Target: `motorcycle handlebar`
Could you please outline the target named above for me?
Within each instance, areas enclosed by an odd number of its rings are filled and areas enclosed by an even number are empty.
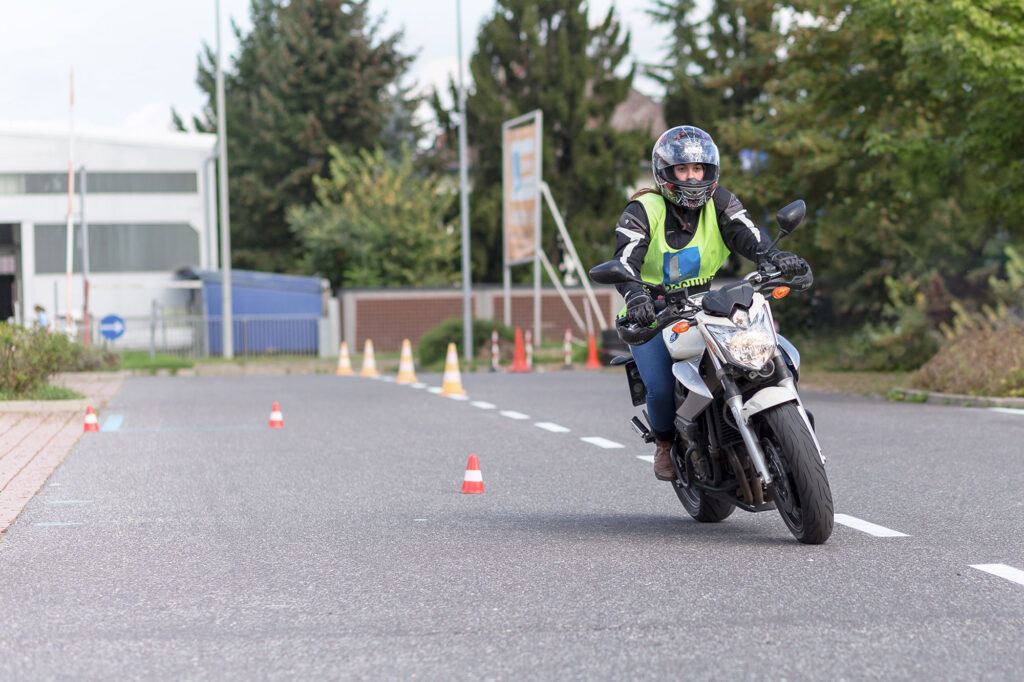
[[[656,337],[665,328],[681,319],[693,320],[696,311],[687,312],[678,305],[673,305],[665,298],[654,299],[656,314],[655,323],[649,327],[638,327],[632,324],[625,318],[616,319],[616,327],[620,339],[628,345],[640,345]],[[769,263],[763,263],[754,271],[745,276],[744,280],[750,283],[760,291],[782,285],[788,286],[795,291],[804,291],[813,284],[813,273],[809,264],[805,260],[806,271],[787,280],[779,268]],[[650,287],[657,292],[659,287]]]

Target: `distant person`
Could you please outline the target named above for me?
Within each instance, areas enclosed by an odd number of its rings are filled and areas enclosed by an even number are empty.
[[[35,314],[35,323],[36,327],[45,330],[49,328],[49,318],[45,308],[41,305],[37,304],[34,308]]]
[[[616,258],[646,282],[671,288],[687,287],[690,294],[708,290],[712,279],[732,250],[756,263],[767,260],[779,268],[787,278],[804,272],[805,261],[792,253],[771,248],[769,235],[756,225],[737,197],[718,185],[720,164],[719,151],[709,133],[689,125],[675,127],[660,135],[653,148],[652,167],[656,189],[646,188],[634,194],[616,225]],[[647,391],[648,416],[657,441],[653,472],[660,481],[676,479],[670,452],[675,439],[672,361],[661,333],[648,342],[630,348]],[[619,317],[625,316],[631,323],[647,327],[655,322],[654,300],[646,287],[634,281],[616,287],[627,303]]]

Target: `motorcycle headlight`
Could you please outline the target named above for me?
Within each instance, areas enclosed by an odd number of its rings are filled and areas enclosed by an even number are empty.
[[[767,306],[762,308],[752,315],[732,316],[735,323],[746,322],[745,325],[733,327],[708,324],[706,328],[718,344],[719,348],[726,353],[731,361],[740,366],[757,371],[764,367],[774,353],[777,343]]]

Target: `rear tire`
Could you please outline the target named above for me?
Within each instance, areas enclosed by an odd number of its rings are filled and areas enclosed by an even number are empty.
[[[791,402],[773,406],[756,417],[758,433],[768,468],[773,478],[772,495],[779,512],[790,531],[800,542],[808,544],[822,544],[831,536],[834,522],[833,502],[830,487],[824,467],[812,437],[795,404]]]
[[[685,464],[683,459],[685,450],[681,452],[681,444],[677,438],[672,451],[672,459],[676,472],[676,479],[671,483],[679,499],[686,510],[696,521],[712,523],[721,521],[731,515],[736,507],[728,502],[705,494],[695,487],[687,487],[685,475],[686,473]]]

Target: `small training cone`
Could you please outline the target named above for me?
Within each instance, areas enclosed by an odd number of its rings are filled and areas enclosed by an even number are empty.
[[[448,344],[447,354],[445,368],[443,378],[442,391],[438,394],[442,396],[455,395],[465,395],[466,391],[462,387],[460,374],[458,366],[458,360],[456,346],[453,342]]]
[[[336,372],[336,375],[341,376],[349,376],[353,375],[353,370],[349,353],[347,342],[342,342],[340,347],[338,364]]]
[[[571,331],[568,327],[565,332],[563,348],[564,356],[564,362],[563,367],[566,369],[572,369],[572,340]]]
[[[373,345],[372,340],[368,339],[365,341],[363,362],[360,374],[361,377],[379,377],[379,373],[375,361]]]
[[[418,380],[415,374],[410,339],[404,339],[402,345],[399,369],[396,382],[402,384],[416,383]]]
[[[97,417],[92,406],[87,406],[84,422],[84,432],[95,432],[99,431]]]
[[[279,403],[275,401],[272,406],[269,422],[269,428],[283,428],[283,417],[280,408]]]
[[[598,357],[598,353],[595,338],[593,334],[590,333],[588,343],[588,358],[585,367],[589,369],[601,368],[602,366]]]
[[[471,494],[479,494],[484,492],[484,486],[477,456],[476,454],[471,454],[468,461],[461,492]]]
[[[527,362],[522,331],[521,327],[517,327],[515,335],[515,346],[513,363],[509,368],[509,372],[529,372],[530,368]]]

